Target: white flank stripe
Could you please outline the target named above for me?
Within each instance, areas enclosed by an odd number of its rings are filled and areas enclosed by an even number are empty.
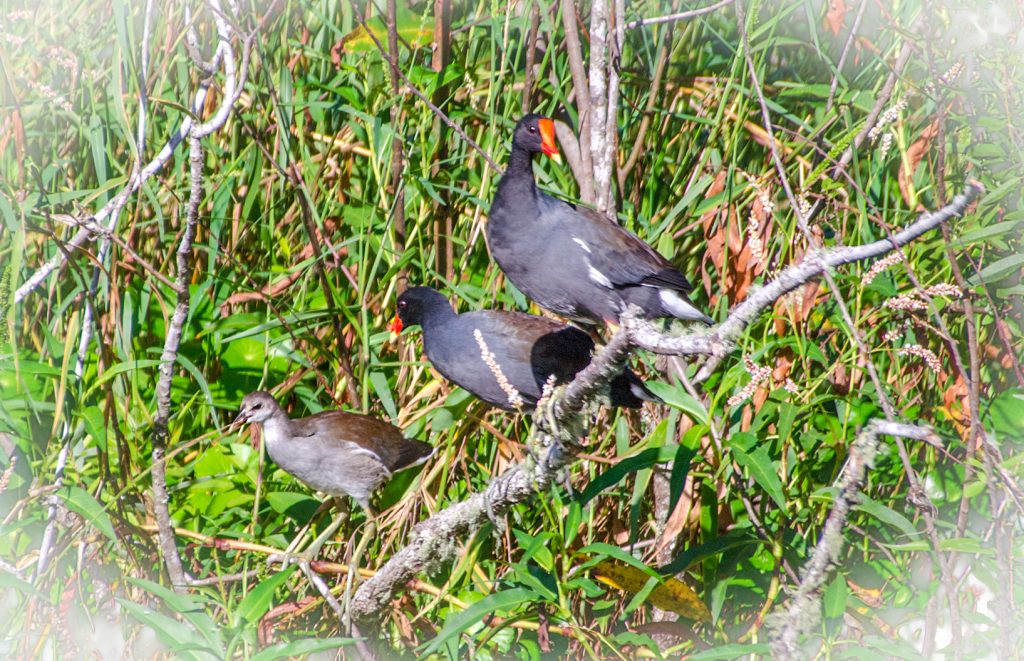
[[[589,278],[595,283],[607,288],[612,289],[613,285],[609,278],[592,266],[589,261],[587,261]]]
[[[661,289],[659,295],[663,305],[677,318],[689,320],[703,320],[705,315],[684,299],[675,292],[671,290]]]

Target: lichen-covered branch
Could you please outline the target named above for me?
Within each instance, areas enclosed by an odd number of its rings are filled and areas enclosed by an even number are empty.
[[[407,544],[390,558],[375,576],[360,586],[351,603],[353,620],[373,620],[383,611],[397,592],[420,572],[450,560],[457,551],[456,541],[472,536],[487,522],[502,517],[515,505],[526,501],[549,488],[558,472],[572,461],[574,454],[560,443],[547,437],[539,439],[537,460],[529,458],[494,479],[486,490],[451,506],[418,525],[413,531]]]
[[[660,333],[651,323],[637,322],[629,326],[633,344],[640,348],[657,353],[676,355],[706,354],[713,357],[702,368],[695,379],[699,382],[705,380],[725,356],[734,349],[743,332],[766,309],[781,297],[833,269],[842,265],[879,257],[910,242],[947,221],[963,214],[967,208],[984,190],[978,182],[970,182],[962,193],[938,210],[921,214],[915,221],[889,238],[862,245],[812,250],[808,252],[800,263],[785,268],[775,279],[756,290],[731,310],[726,320],[706,335],[688,335],[673,336]]]
[[[777,611],[769,620],[772,652],[775,658],[786,659],[799,658],[799,638],[814,627],[820,619],[820,606],[817,595],[828,576],[828,570],[839,561],[843,543],[843,530],[852,507],[857,503],[868,472],[878,451],[881,436],[888,435],[934,443],[940,442],[935,433],[927,428],[875,419],[869,422],[861,431],[851,446],[848,460],[836,485],[838,493],[819,540],[810,558],[804,566],[800,583],[784,611]]]
[[[371,621],[378,619],[397,592],[420,572],[452,558],[456,551],[455,541],[475,534],[487,521],[503,516],[514,505],[525,502],[549,487],[562,469],[574,460],[576,435],[585,428],[585,413],[591,401],[620,369],[634,347],[671,355],[708,355],[715,366],[735,347],[744,330],[780,297],[821,275],[825,270],[856,261],[879,257],[913,240],[946,220],[962,214],[983,189],[973,182],[944,208],[921,216],[891,239],[864,245],[812,251],[798,264],[784,269],[775,280],[756,291],[732,310],[726,320],[706,335],[667,335],[658,331],[654,324],[625,314],[620,328],[569,385],[554,395],[549,407],[539,407],[534,416],[533,455],[494,479],[486,490],[439,512],[417,526],[408,544],[390,558],[372,578],[360,587],[351,603],[354,620]],[[915,427],[879,421],[870,429],[874,436],[884,433],[932,441],[932,435]]]

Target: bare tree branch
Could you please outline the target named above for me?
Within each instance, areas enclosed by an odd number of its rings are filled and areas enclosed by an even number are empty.
[[[896,445],[909,484],[908,497],[920,511],[939,572],[941,581],[947,591],[954,658],[959,659],[962,655],[959,607],[955,598],[955,580],[952,570],[953,557],[942,554],[934,519],[935,508],[921,484],[905,445],[897,436]],[[751,53],[746,17],[743,2],[736,4],[742,40],[744,57],[752,85],[759,101],[772,159],[788,200],[794,211],[798,227],[809,245],[815,250],[820,250],[817,240],[810,230],[810,219],[814,217],[815,210],[804,211],[788,179],[775,136],[770,112]],[[822,275],[831,292],[859,354],[863,359],[866,371],[875,388],[879,402],[888,420],[895,423],[896,413],[879,376],[877,368],[859,333],[848,306],[830,273],[827,269]],[[864,127],[858,137],[866,136]],[[873,124],[875,119],[869,118],[868,123]],[[895,237],[889,237],[889,241],[896,242]]]
[[[526,50],[524,72],[524,88],[521,109],[522,114],[526,114],[532,111],[532,98],[535,62],[540,21],[539,7],[537,3],[530,3],[530,24],[525,45]]]
[[[594,205],[600,214],[609,215],[614,212],[614,202],[611,171],[614,152],[612,135],[607,132],[610,114],[613,128],[617,108],[609,104],[610,86],[607,60],[609,56],[609,4],[615,0],[595,0],[591,5],[590,26],[589,103],[589,131],[592,166],[592,175],[594,182]],[[578,105],[582,95],[577,94]]]
[[[69,256],[92,241],[96,235],[89,227],[113,217],[109,225],[112,228],[120,212],[126,204],[128,197],[139,190],[142,184],[162,169],[170,160],[179,144],[191,133],[193,118],[201,113],[211,81],[208,77],[204,77],[197,90],[191,106],[191,114],[185,117],[178,129],[154,158],[141,169],[133,169],[124,188],[98,211],[86,220],[68,243],[49,260],[41,266],[15,291],[14,304],[19,304],[52,273],[64,264]],[[212,63],[214,67],[219,66],[224,50],[219,46]],[[238,99],[236,95],[231,103]]]
[[[236,72],[231,40],[233,31],[222,11],[218,0],[209,0],[209,6],[213,14],[219,41],[215,58],[223,62],[225,78],[223,104],[206,123],[190,122],[189,131],[190,195],[186,209],[184,230],[177,250],[175,287],[177,303],[167,328],[156,387],[157,413],[153,425],[152,483],[154,512],[158,529],[159,544],[172,585],[179,590],[193,580],[185,571],[177,549],[174,531],[169,511],[169,497],[166,478],[166,458],[171,410],[171,386],[179,348],[190,310],[190,285],[193,270],[192,245],[199,222],[200,207],[203,197],[203,154],[202,139],[224,126],[243,88],[248,69],[251,36],[244,41],[240,74]]]
[[[579,168],[572,168],[580,189],[580,197],[583,202],[593,205],[595,198],[590,130],[591,114],[590,101],[591,95],[583,62],[582,51],[576,19],[576,9],[572,0],[561,0],[560,4],[565,35],[565,45],[572,77],[578,117],[578,140],[577,147]],[[563,147],[568,144],[571,131],[568,136],[556,126],[560,143]],[[577,138],[572,135],[572,142]]]
[[[891,237],[868,244],[835,248],[820,248],[809,251],[800,263],[784,269],[777,278],[752,293],[732,309],[726,320],[706,335],[684,335],[675,337],[659,333],[651,322],[637,321],[630,326],[631,340],[637,347],[657,353],[680,355],[705,354],[720,358],[732,351],[743,332],[764,310],[785,294],[841,265],[879,257],[901,246],[905,245],[948,220],[962,215],[968,207],[983,191],[980,183],[970,182],[965,190],[944,207],[936,211],[921,214],[915,221]],[[695,377],[698,382],[705,380],[721,361],[709,360]]]

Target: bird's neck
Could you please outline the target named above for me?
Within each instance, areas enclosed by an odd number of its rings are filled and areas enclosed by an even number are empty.
[[[449,303],[446,300],[435,305],[432,305],[424,309],[421,320],[421,326],[425,329],[440,326],[457,316]]]
[[[503,196],[507,196],[514,202],[521,203],[526,200],[532,200],[535,196],[537,191],[532,166],[532,152],[514,146],[511,152],[507,168],[498,185],[498,193]]]
[[[287,414],[283,410],[279,410],[272,416],[262,423],[262,430],[264,438],[264,443],[270,446],[276,445],[282,442],[290,436],[291,432],[291,422]]]
[[[532,166],[533,154],[527,150],[520,147],[513,146],[509,159],[507,168],[505,174],[506,177],[510,176],[524,177],[533,182],[533,173]]]

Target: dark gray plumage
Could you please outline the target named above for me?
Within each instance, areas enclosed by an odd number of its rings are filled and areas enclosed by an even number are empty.
[[[565,384],[590,363],[595,342],[585,332],[550,319],[518,312],[476,311],[457,314],[443,295],[431,287],[414,287],[405,292],[398,298],[397,313],[402,325],[421,325],[423,332],[424,353],[442,375],[494,406],[508,410],[514,409],[508,393],[499,383],[494,370],[485,362],[476,334],[477,330],[502,374],[521,396],[523,409],[533,409],[542,395],[545,384],[553,374],[555,384]],[[637,408],[645,401],[660,401],[631,370],[625,368],[610,384],[610,401],[613,406]]]
[[[713,320],[693,305],[687,297],[693,286],[667,259],[612,219],[587,208],[574,206],[545,194],[536,187],[532,167],[532,156],[536,153],[556,154],[551,119],[531,114],[523,117],[516,126],[508,167],[498,184],[487,222],[487,236],[492,255],[511,282],[539,305],[553,312],[582,322],[615,324],[630,304],[639,306],[648,318],[671,317],[713,324]]]

